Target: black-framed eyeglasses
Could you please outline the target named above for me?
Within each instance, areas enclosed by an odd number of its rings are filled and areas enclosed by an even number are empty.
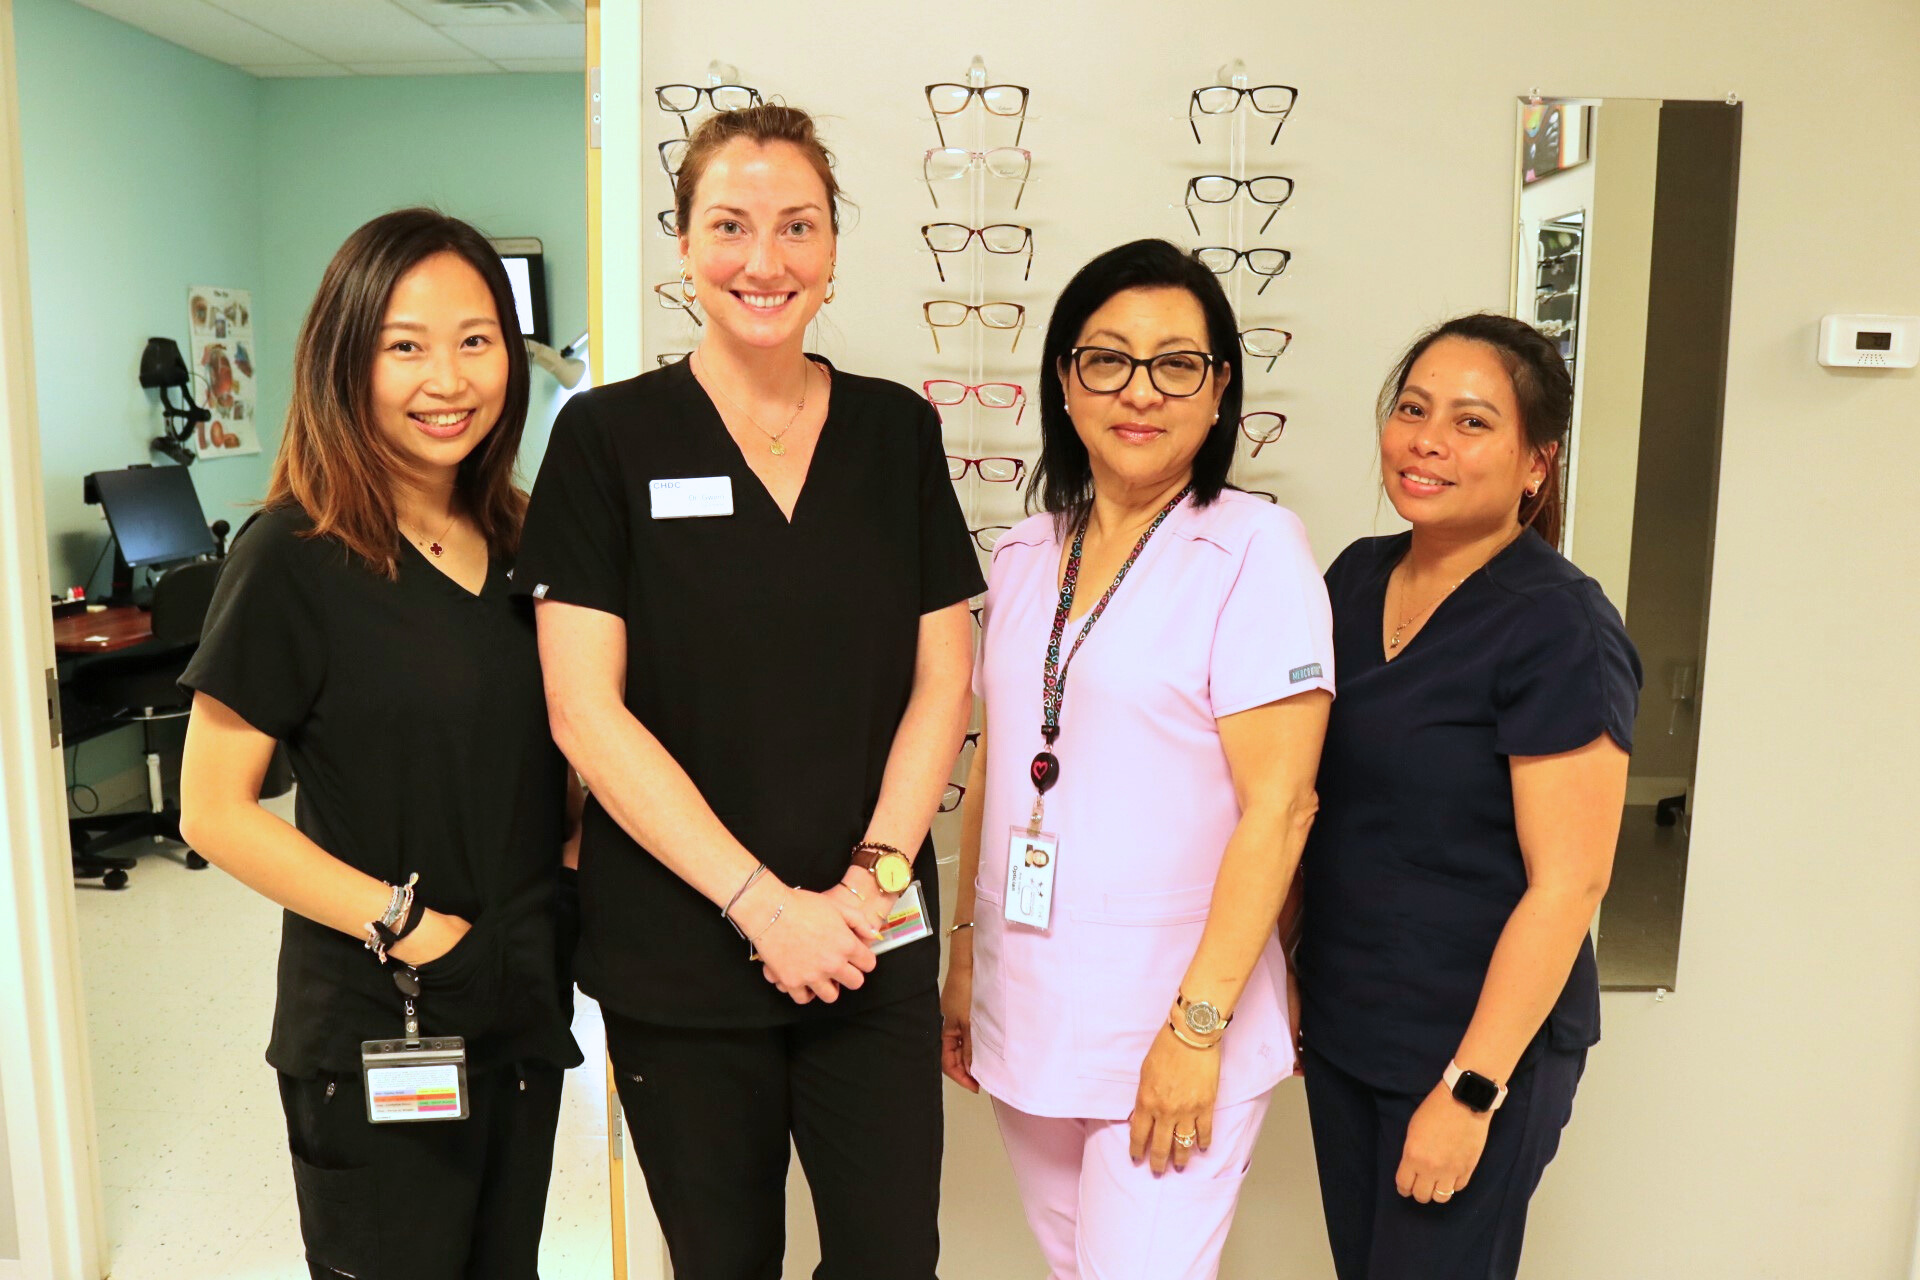
[[[1025,465],[1024,460],[1017,457],[1003,456],[978,458],[948,454],[946,458],[950,480],[957,482],[965,477],[969,470],[973,471],[984,481],[990,483],[1016,483],[1023,477]]]
[[[1293,178],[1280,175],[1260,175],[1244,179],[1215,174],[1195,176],[1189,179],[1183,201],[1197,235],[1201,230],[1192,208],[1194,202],[1217,204],[1229,202],[1243,189],[1254,202],[1271,206],[1269,214],[1258,230],[1263,234],[1278,211],[1292,197],[1295,187]]]
[[[675,209],[667,209],[657,212],[656,217],[661,234],[670,238],[678,238],[677,213]]]
[[[1268,359],[1267,371],[1271,372],[1277,360],[1289,347],[1293,337],[1292,332],[1270,327],[1256,327],[1240,331],[1238,336],[1243,351],[1250,357]]]
[[[656,101],[661,110],[678,116],[684,130],[691,134],[685,116],[698,109],[703,96],[715,111],[726,112],[761,105],[763,100],[757,88],[739,85],[698,86],[689,84],[669,84],[655,87]]]
[[[967,790],[965,785],[954,783],[949,783],[943,792],[939,807],[939,813],[948,813],[953,812],[960,808]]]
[[[959,327],[971,316],[977,316],[983,326],[992,329],[1014,331],[1014,338],[1009,351],[1017,350],[1020,333],[1024,326],[1025,306],[1002,301],[973,304],[950,300],[935,300],[923,303],[923,316],[932,333],[937,353],[940,349],[938,329]]]
[[[965,109],[975,95],[979,97],[985,110],[992,115],[1020,120],[1013,144],[1017,146],[1024,131],[1024,119],[1029,92],[1025,87],[1007,84],[979,86],[951,83],[938,83],[925,86],[925,93],[941,144],[946,145],[940,117],[956,114]]]
[[[969,532],[977,546],[983,551],[991,553],[1000,539],[1012,527],[1007,525],[990,525],[969,529]]]
[[[1214,363],[1210,353],[1188,350],[1164,352],[1142,359],[1114,349],[1096,346],[1070,348],[1068,354],[1078,380],[1084,389],[1095,394],[1112,394],[1122,391],[1132,382],[1136,369],[1146,368],[1150,384],[1162,395],[1175,398],[1190,397],[1201,390]]]
[[[923,162],[923,178],[936,209],[940,205],[932,182],[960,179],[976,165],[982,165],[992,176],[1020,182],[1012,208],[1019,209],[1030,172],[1032,159],[1031,152],[1019,147],[998,147],[980,151],[959,147],[944,146],[926,150]]]
[[[991,224],[977,229],[949,221],[922,225],[923,238],[934,258],[941,281],[945,280],[941,256],[964,251],[976,237],[990,254],[1015,255],[1024,251],[1028,257],[1023,279],[1029,279],[1033,260],[1033,233],[1030,227],[1009,223]]]
[[[693,319],[696,324],[703,326],[704,322],[693,306],[692,302],[685,298],[681,292],[682,282],[677,280],[657,284],[652,288],[663,308],[682,310]]]
[[[1218,246],[1208,246],[1193,250],[1194,258],[1216,275],[1227,275],[1243,261],[1250,271],[1266,278],[1255,296],[1262,295],[1269,284],[1288,269],[1292,255],[1290,250],[1265,248],[1242,250]]]
[[[660,162],[663,169],[670,178],[676,178],[685,157],[689,142],[687,138],[669,140],[659,143],[657,148]]]
[[[691,356],[691,351],[685,350],[677,350],[659,353],[656,357],[657,365],[662,368],[681,361]]]
[[[1249,456],[1257,457],[1266,444],[1277,442],[1282,436],[1288,421],[1286,414],[1270,411],[1257,411],[1242,415],[1240,422],[1241,431],[1255,444]]]
[[[1217,85],[1202,87],[1192,91],[1189,107],[1189,122],[1197,144],[1202,141],[1195,118],[1197,114],[1218,115],[1228,114],[1237,109],[1243,101],[1250,101],[1255,111],[1278,117],[1269,145],[1276,140],[1298,98],[1298,90],[1291,86],[1274,84],[1247,88]]]

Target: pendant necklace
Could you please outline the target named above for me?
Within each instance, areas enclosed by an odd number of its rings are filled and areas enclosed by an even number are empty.
[[[438,538],[430,540],[425,544],[425,548],[437,559],[442,557],[444,553],[444,541],[457,517],[457,511],[450,516],[446,526]],[[405,524],[395,520],[402,530],[417,545],[421,545],[421,539],[406,528]]]
[[[1396,650],[1402,642],[1402,636],[1407,628],[1436,608],[1474,573],[1485,567],[1525,531],[1524,526],[1520,530],[1506,539],[1482,564],[1452,583],[1420,609],[1404,618],[1390,635],[1387,644],[1389,654]]]
[[[1168,501],[1148,525],[1106,589],[1087,616],[1064,663],[1061,659],[1061,647],[1080,572],[1086,528],[1084,521],[1076,531],[1063,577],[1043,669],[1043,722],[1040,730],[1046,747],[1033,758],[1029,774],[1037,790],[1029,831],[1037,833],[1041,825],[1045,795],[1058,781],[1062,767],[1053,747],[1060,732],[1060,716],[1070,664],[1094,628],[1109,603],[1157,530],[1192,490],[1189,484]]]
[[[783,438],[792,428],[806,405],[806,391],[811,382],[812,362],[807,360],[801,395],[791,416],[778,434],[767,431],[755,418],[729,396],[719,385],[700,372],[698,364],[693,366],[703,385],[708,385],[770,441],[770,453],[776,457],[785,455],[788,451],[782,442]],[[689,357],[690,366],[694,357]]]

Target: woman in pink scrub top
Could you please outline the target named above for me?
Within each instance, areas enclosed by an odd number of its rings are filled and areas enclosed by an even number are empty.
[[[943,1068],[958,1084],[990,1094],[1028,1218],[1055,1280],[1213,1278],[1271,1090],[1294,1070],[1285,968],[1275,924],[1315,811],[1313,788],[1334,679],[1328,600],[1301,524],[1290,512],[1226,486],[1240,412],[1235,316],[1214,275],[1168,242],[1145,239],[1101,254],[1078,273],[1053,310],[1039,377],[1043,448],[1029,497],[1045,508],[1004,535],[994,549],[976,682],[988,720],[971,765],[945,1012]]]

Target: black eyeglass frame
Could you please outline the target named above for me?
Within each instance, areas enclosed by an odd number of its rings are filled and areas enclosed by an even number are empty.
[[[679,118],[686,135],[690,137],[690,128],[687,123],[686,116],[699,109],[701,97],[705,97],[709,107],[718,112],[744,109],[736,107],[723,107],[717,104],[715,95],[726,90],[744,91],[749,97],[747,107],[764,105],[764,100],[758,90],[750,86],[732,84],[705,86],[680,83],[656,86],[654,90],[658,109]],[[666,91],[672,89],[684,89],[693,91],[693,102],[689,107],[679,108],[669,105],[665,97]]]
[[[1269,145],[1273,144],[1298,101],[1299,90],[1292,86],[1276,84],[1248,87],[1212,85],[1194,89],[1190,95],[1189,122],[1197,145],[1203,141],[1197,126],[1196,114],[1215,115],[1227,115],[1238,109],[1242,102],[1250,102],[1256,112],[1278,116],[1274,132],[1269,139]],[[1234,105],[1224,111],[1207,111],[1200,108],[1201,94],[1222,91],[1237,94]],[[1254,95],[1271,90],[1285,90],[1290,96],[1286,106],[1278,110],[1269,110],[1260,106]]]
[[[1218,173],[1190,177],[1183,201],[1196,234],[1202,232],[1192,207],[1194,202],[1217,204],[1229,203],[1244,190],[1251,200],[1270,206],[1270,211],[1256,234],[1264,233],[1281,207],[1288,203],[1295,191],[1296,183],[1291,177],[1276,174],[1256,175],[1242,180]],[[1199,194],[1199,184],[1210,181],[1234,183],[1234,190],[1222,200],[1210,200]],[[1280,181],[1286,183],[1286,193],[1277,200],[1266,199],[1254,193],[1254,182]]]
[[[1226,276],[1244,262],[1250,272],[1263,277],[1263,283],[1255,296],[1261,296],[1273,280],[1285,274],[1289,267],[1293,255],[1290,250],[1277,248],[1259,247],[1251,249],[1236,249],[1224,246],[1201,246],[1192,250],[1192,257],[1217,276]],[[1280,267],[1271,272],[1262,271],[1255,267],[1253,260],[1255,254],[1276,254],[1280,256]],[[1211,253],[1228,253],[1234,255],[1234,261],[1223,270],[1212,267],[1202,255]]]
[[[1199,394],[1207,385],[1208,377],[1220,363],[1211,353],[1191,350],[1165,351],[1145,359],[1108,347],[1093,345],[1071,347],[1066,355],[1082,388],[1092,395],[1115,395],[1123,391],[1132,383],[1135,373],[1142,367],[1146,368],[1149,382],[1158,393],[1166,397],[1184,399]],[[1204,365],[1200,381],[1192,390],[1184,392],[1169,390],[1157,378],[1154,366],[1161,361],[1179,356],[1198,357]],[[1088,382],[1082,363],[1082,356],[1090,351],[1115,356],[1130,363],[1126,375],[1115,387],[1098,389]]]

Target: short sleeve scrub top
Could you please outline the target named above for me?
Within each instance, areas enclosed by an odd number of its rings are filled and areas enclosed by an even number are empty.
[[[1423,1095],[1438,1082],[1473,1016],[1496,944],[1528,884],[1515,822],[1510,758],[1571,752],[1604,734],[1630,750],[1641,677],[1640,661],[1618,614],[1598,585],[1530,529],[1454,590],[1390,662],[1383,658],[1381,631],[1388,576],[1410,546],[1410,534],[1363,539],[1345,550],[1326,573],[1342,689],[1332,712],[1318,780],[1319,811],[1306,848],[1303,933],[1296,957],[1303,995],[1302,1034],[1308,1046],[1346,1073],[1383,1092]],[[1574,1052],[1599,1041],[1598,973],[1590,939],[1583,942],[1568,980],[1521,1065],[1544,1044]]]
[[[921,617],[978,594],[985,582],[946,468],[937,415],[924,399],[902,385],[832,370],[829,409],[790,522],[755,475],[686,360],[570,399],[557,421],[533,494],[514,589],[534,597],[616,614],[626,627],[626,706],[684,770],[727,830],[784,882],[819,892],[839,882],[876,806],[891,745],[911,694]],[[831,1004],[796,1005],[748,962],[743,942],[712,904],[638,843],[590,796],[584,819],[580,874],[583,936],[576,966],[580,988],[619,1016],[669,1027],[767,1027],[868,1009],[930,989],[937,973],[938,947],[913,944],[884,955],[864,985]],[[696,479],[731,493],[731,514],[677,518],[656,482]],[[915,874],[939,919],[932,836],[916,853]]]

